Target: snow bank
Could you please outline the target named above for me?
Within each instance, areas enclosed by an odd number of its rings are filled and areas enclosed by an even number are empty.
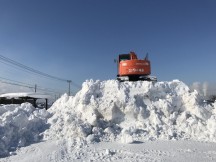
[[[71,97],[64,95],[58,100],[54,104],[48,111],[53,115],[47,122],[52,126],[44,132],[45,139],[57,139],[68,138],[73,139],[75,143],[81,143],[80,140],[84,142],[105,141],[112,141],[117,140],[126,143],[130,143],[141,140],[168,139],[189,139],[215,141],[216,137],[216,104],[212,105],[205,105],[202,100],[197,91],[190,91],[189,87],[179,80],[175,80],[170,82],[159,82],[155,83],[138,81],[139,82],[125,82],[121,83],[115,80],[101,81],[96,81],[90,80],[83,83],[82,89],[73,97]]]
[[[90,80],[83,83],[82,89],[74,96],[63,95],[60,99],[56,101],[48,111],[41,109],[36,109],[30,104],[26,103],[19,105],[8,105],[0,106],[0,158],[10,154],[19,147],[25,146],[43,139],[62,139],[67,142],[68,149],[80,149],[88,143],[102,141],[119,141],[123,143],[131,143],[144,140],[166,139],[170,140],[189,139],[207,141],[216,141],[216,103],[208,105],[203,102],[197,91],[191,91],[183,82],[176,80],[169,82],[159,82],[155,83],[138,81],[139,82],[125,82],[121,83],[115,80],[101,81],[96,81]]]
[[[47,125],[46,123],[48,116],[49,118],[49,114],[46,110],[40,109],[35,109],[31,104],[27,103],[24,103],[20,105],[6,105],[0,106],[0,157],[2,157],[6,156],[10,154],[10,151],[14,151],[18,147],[20,147],[28,145],[34,142],[35,142],[39,141],[41,137],[40,133],[47,129]]]

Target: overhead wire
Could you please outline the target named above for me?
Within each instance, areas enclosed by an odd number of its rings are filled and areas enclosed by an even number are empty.
[[[48,91],[55,93],[62,93],[66,90],[60,90],[48,88],[44,88],[40,86],[41,87],[37,86],[37,90],[38,89],[45,91],[47,90]],[[9,79],[8,78],[0,77],[0,79],[4,79],[5,80],[14,82],[19,83],[26,85],[29,85],[33,87],[33,85],[32,84],[24,83],[22,82]],[[2,62],[0,59],[0,63],[1,62],[3,63],[5,62]],[[60,92],[61,91],[63,92]]]
[[[34,69],[22,64],[15,61],[4,56],[0,55],[0,59],[13,65],[15,65],[22,68],[23,69],[30,71],[43,76],[57,80],[62,81],[69,81],[66,79],[64,79],[54,76],[48,74]]]
[[[9,82],[1,80],[0,81],[1,83],[8,84],[12,85],[19,86],[27,88],[31,88],[32,89],[36,87],[31,86],[33,87],[29,86],[16,83]],[[56,91],[52,91],[47,89],[37,88],[41,90],[41,91],[45,91],[47,95],[48,94],[51,94],[49,95],[54,97],[54,95],[56,99],[56,94],[57,94],[60,96],[61,93],[60,92],[58,93]]]
[[[0,77],[0,79],[3,79],[8,81],[15,82],[19,84],[21,84],[27,86],[33,86],[33,85],[26,83],[21,82],[9,79],[2,77]]]
[[[33,85],[17,81],[9,79],[2,77],[0,77],[0,79],[4,79],[2,80],[0,80],[0,82],[7,84],[18,86],[24,87],[28,88],[35,89],[35,87],[35,85]],[[38,87],[36,89],[39,90],[47,92],[49,92],[61,94],[64,92],[59,92],[61,91],[53,89],[49,88],[44,88],[40,86],[36,86]]]
[[[14,83],[1,80],[0,81],[1,82],[7,84],[19,86],[24,87],[31,88],[35,88],[27,85],[23,85],[18,83]]]
[[[0,62],[4,63],[4,64],[8,65],[8,63],[14,67],[15,66],[20,68],[28,72],[31,72],[35,74],[43,76],[48,78],[53,79],[60,81],[67,82],[71,82],[69,83],[78,89],[82,88],[81,87],[81,86],[73,81],[65,79],[58,77],[42,72],[38,70],[36,70],[32,68],[18,62],[6,57],[2,55],[0,55]]]
[[[1,63],[8,66],[9,67],[11,67],[17,71],[18,70],[24,71],[25,72],[29,74],[31,74],[37,76],[42,76],[38,74],[28,70],[22,68],[13,64],[6,62],[2,60],[0,60]],[[8,69],[10,73],[11,71],[12,73],[12,71]],[[45,77],[44,75],[43,77]],[[47,77],[46,76],[46,78],[47,78]]]
[[[42,91],[46,91],[45,92],[47,91],[55,93],[60,93],[60,94],[63,93],[63,92],[64,91],[62,90],[58,90],[50,88],[46,88],[39,86],[37,86],[37,90],[38,89]],[[62,92],[59,92],[61,91],[62,91]]]

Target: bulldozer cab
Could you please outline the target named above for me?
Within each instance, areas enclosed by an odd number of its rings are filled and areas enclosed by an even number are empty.
[[[123,54],[119,55],[119,62],[127,60],[128,60],[132,59],[130,58],[130,54]]]
[[[137,59],[137,57],[135,53],[133,52],[128,53],[130,54],[123,54],[119,55],[119,62],[122,61],[128,60],[132,60]]]

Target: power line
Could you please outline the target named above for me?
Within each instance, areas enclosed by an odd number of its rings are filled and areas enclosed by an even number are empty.
[[[37,76],[41,76],[41,75],[28,70],[22,68],[13,64],[6,62],[5,62],[2,60],[0,60],[1,63],[13,68],[16,70],[20,70],[26,72],[30,74],[33,74]],[[11,72],[11,71],[10,70],[10,72]],[[43,77],[44,77],[44,76],[43,75]],[[47,78],[47,77],[46,76],[46,78]]]
[[[1,77],[0,78],[0,79],[4,79],[4,80],[0,80],[0,82],[7,84],[18,86],[30,88],[34,89],[33,88],[35,89],[35,85],[33,85],[17,81]],[[40,86],[37,86],[37,89],[43,91],[47,92],[48,90],[48,92],[57,93],[59,94],[64,93],[57,90],[49,88],[45,88]],[[7,81],[4,81],[5,79]]]
[[[21,68],[32,72],[46,77],[57,80],[67,82],[67,79],[64,79],[54,76],[48,74],[34,69],[22,64],[15,61],[4,56],[0,55],[0,59],[13,65],[15,65]]]
[[[4,56],[0,55],[0,62],[5,61],[3,62],[7,62],[4,64],[8,65],[7,63],[11,64],[13,67],[14,65],[25,70],[26,71],[28,71],[42,76],[53,79],[60,81],[67,82],[69,85],[69,95],[70,93],[70,84],[71,84],[78,89],[82,88],[81,87],[81,86],[70,80],[65,79],[51,75],[43,72],[39,71],[27,66],[15,61]]]
[[[21,82],[19,81],[12,80],[7,78],[1,77],[0,78],[1,79],[2,79],[12,82],[12,84],[17,84],[18,82],[19,85],[23,85],[27,87],[30,86],[28,87],[35,88],[35,85],[30,84]],[[57,93],[64,93],[59,91],[65,91],[63,90],[59,90],[50,88],[46,88],[39,86],[37,86],[37,89],[41,90],[46,91]],[[13,83],[14,82],[16,83]]]
[[[0,81],[0,82],[8,84],[13,85],[24,87],[31,88],[35,88],[27,85],[24,85],[16,83],[9,82],[1,80]]]
[[[2,77],[0,77],[0,79],[2,79],[12,82],[10,81],[15,82],[17,83],[20,84],[27,86],[33,86],[33,85],[21,82],[9,79]]]
[[[35,88],[33,86],[31,87],[32,86],[27,86],[16,83],[9,82],[0,80],[1,83],[9,84],[12,85],[24,87],[29,88]],[[42,91],[44,91],[48,94],[50,94],[50,96],[54,94],[55,94],[55,98],[56,98],[56,94],[59,94],[59,97],[61,93],[59,92],[54,91],[46,89],[38,88],[39,89]]]
[[[37,89],[42,90],[40,91],[45,91],[46,92],[47,91],[55,93],[64,93],[59,91],[58,91],[54,89],[49,88],[45,88],[38,86],[37,85]]]

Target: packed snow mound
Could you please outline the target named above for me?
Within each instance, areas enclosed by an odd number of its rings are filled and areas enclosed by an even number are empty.
[[[168,82],[160,82],[154,83],[145,81],[129,82],[119,82],[115,80],[101,81],[96,81],[90,80],[83,83],[82,88],[74,97],[70,96],[64,95],[58,100],[54,104],[48,111],[53,115],[47,122],[52,126],[45,133],[45,139],[59,139],[63,138],[78,139],[78,140],[83,139],[88,142],[99,141],[109,141],[118,140],[124,143],[130,143],[141,140],[168,139],[189,139],[215,141],[216,137],[216,104],[212,105],[204,104],[197,91],[191,91],[188,86],[179,80],[175,80]]]
[[[20,147],[28,145],[32,143],[37,142],[41,139],[42,139],[41,132],[43,132],[46,128],[47,130],[47,118],[49,117],[49,113],[44,109],[36,109],[29,103],[24,103],[20,105],[4,105],[0,106],[0,157],[8,156],[11,153],[17,149],[17,147]]]

